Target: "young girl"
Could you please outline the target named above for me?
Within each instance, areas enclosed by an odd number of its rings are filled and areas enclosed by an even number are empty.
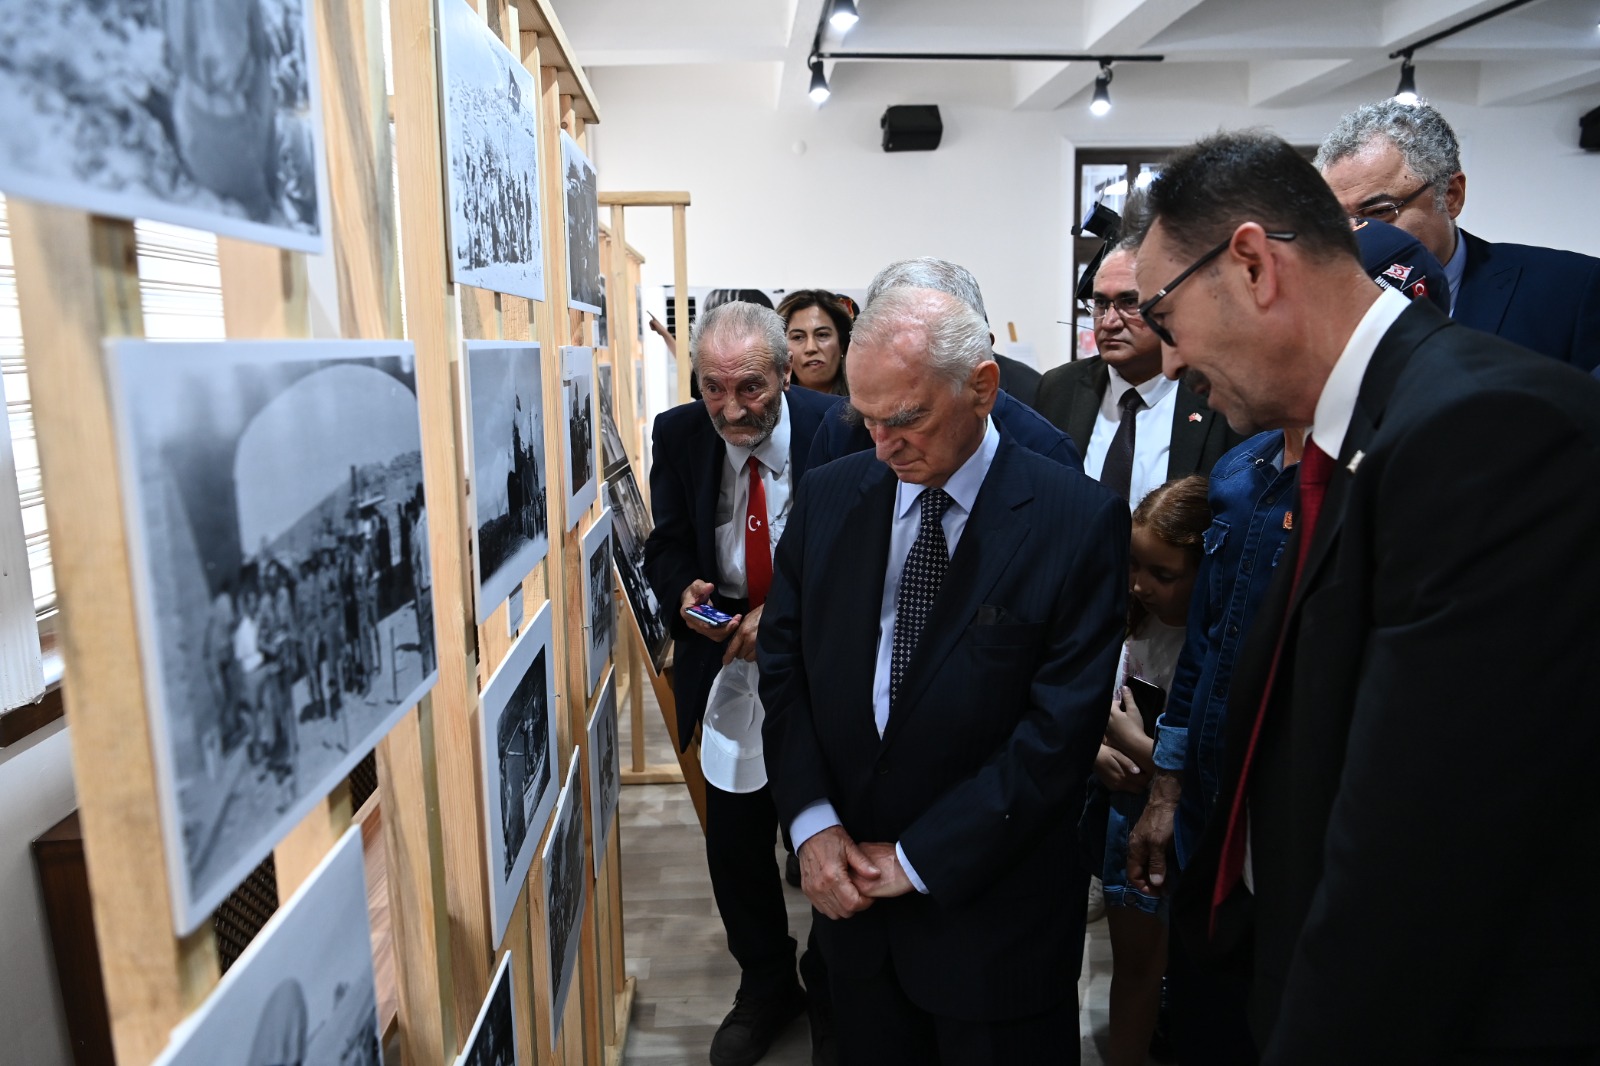
[[[1096,776],[1110,798],[1101,875],[1112,948],[1113,969],[1110,996],[1109,1066],[1143,1066],[1158,1015],[1166,956],[1166,909],[1162,898],[1139,893],[1128,883],[1126,868],[1129,833],[1143,811],[1153,770],[1154,725],[1160,706],[1141,706],[1129,683],[1136,680],[1155,687],[1165,699],[1183,642],[1191,592],[1202,556],[1203,535],[1210,522],[1206,477],[1196,475],[1170,481],[1147,494],[1133,511],[1129,585],[1130,597],[1128,634],[1118,671],[1112,710],[1096,766]]]

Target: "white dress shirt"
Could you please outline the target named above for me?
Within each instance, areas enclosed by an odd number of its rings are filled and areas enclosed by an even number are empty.
[[[718,568],[716,587],[722,595],[737,599],[747,598],[748,590],[745,568],[745,525],[749,496],[749,475],[745,466],[752,456],[761,463],[761,478],[766,497],[770,548],[775,549],[787,521],[791,498],[791,421],[786,395],[780,395],[782,407],[779,420],[768,438],[753,449],[724,442],[725,454],[715,514],[715,543]]]
[[[886,730],[890,712],[890,679],[896,604],[905,564],[919,531],[921,518],[919,501],[926,487],[902,482],[897,486],[884,587],[880,607],[880,622],[873,685],[874,722],[880,738]],[[942,486],[953,502],[944,513],[941,522],[952,558],[1001,441],[991,418],[977,450]],[[841,822],[831,803],[823,799],[802,810],[791,823],[791,839],[796,852],[812,836]],[[896,843],[898,860],[917,891],[926,894],[928,890]]]
[[[1132,386],[1109,364],[1109,382],[1103,394],[1085,458],[1084,467],[1098,481],[1101,477],[1106,456],[1121,423],[1120,400],[1128,388],[1136,388],[1146,405],[1135,414],[1135,449],[1129,487],[1130,510],[1150,491],[1166,482],[1178,382],[1159,373],[1137,386]]]

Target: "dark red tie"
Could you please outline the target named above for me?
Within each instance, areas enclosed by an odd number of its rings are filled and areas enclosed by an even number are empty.
[[[1210,928],[1214,936],[1219,907],[1233,891],[1242,877],[1246,849],[1247,829],[1244,800],[1250,771],[1275,681],[1288,627],[1287,615],[1278,636],[1262,696],[1251,730],[1237,787],[1230,807],[1211,907]],[[1290,598],[1299,584],[1325,494],[1333,469],[1333,460],[1313,442],[1308,442],[1298,470],[1298,521],[1300,530]]]
[[[765,491],[761,476],[761,462],[752,455],[747,462],[750,478],[747,512],[745,522],[745,560],[749,606],[753,609],[763,604],[771,584],[772,562]]]

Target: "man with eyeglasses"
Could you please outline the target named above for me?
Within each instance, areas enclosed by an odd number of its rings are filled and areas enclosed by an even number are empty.
[[[1600,913],[1574,901],[1572,847],[1598,816],[1590,769],[1600,725],[1588,699],[1600,633],[1600,495],[1580,489],[1600,483],[1600,384],[1574,369],[1448,319],[1429,303],[1374,286],[1362,267],[1344,209],[1315,170],[1286,142],[1262,132],[1221,133],[1175,153],[1149,191],[1150,221],[1141,231],[1136,271],[1145,319],[1162,339],[1165,373],[1185,376],[1237,430],[1311,427],[1298,474],[1290,537],[1232,675],[1218,804],[1176,889],[1173,924],[1192,952],[1225,972],[1249,974],[1251,1027],[1266,1066],[1337,1066],[1373,1062],[1591,1062],[1600,1052],[1593,945],[1600,942]],[[1527,891],[1530,863],[1550,866],[1550,891]],[[1536,779],[1518,780],[1516,767],[1537,767]]]
[[[1390,223],[1416,236],[1445,267],[1452,297],[1452,318],[1587,370],[1600,363],[1600,259],[1570,251],[1485,241],[1457,227],[1455,220],[1465,206],[1467,179],[1461,168],[1458,142],[1449,124],[1432,106],[1387,100],[1362,106],[1343,117],[1318,150],[1315,162],[1352,221],[1364,217]]]
[[[1185,384],[1161,376],[1161,343],[1138,315],[1139,295],[1134,277],[1134,252],[1131,246],[1118,246],[1105,256],[1094,279],[1092,312],[1098,355],[1068,363],[1047,372],[1041,382],[1035,408],[1071,437],[1085,457],[1084,470],[1134,506],[1152,489],[1171,479],[1194,474],[1208,474],[1219,457],[1243,440]]]

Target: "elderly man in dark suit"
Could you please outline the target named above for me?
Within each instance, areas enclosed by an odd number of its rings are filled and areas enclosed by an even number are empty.
[[[1104,256],[1094,280],[1091,310],[1099,354],[1054,368],[1043,376],[1036,405],[1038,411],[1070,435],[1084,459],[1086,471],[1135,507],[1148,491],[1169,480],[1195,474],[1207,475],[1220,457],[1243,440],[1186,385],[1161,376],[1161,343],[1138,316],[1139,293],[1134,278],[1135,247],[1125,242]]]
[[[849,370],[851,397],[876,446],[813,471],[806,480],[775,560],[773,589],[759,639],[767,766],[780,816],[789,823],[829,972],[841,1063],[967,1066],[1078,1061],[1076,983],[1082,951],[1087,876],[1076,863],[1076,809],[1104,728],[1125,618],[1129,519],[1125,505],[1082,474],[1016,445],[989,418],[999,379],[982,317],[947,293],[906,286],[878,296],[855,324]]]
[[[1593,953],[1600,917],[1564,892],[1526,891],[1531,866],[1572,854],[1573,830],[1600,815],[1588,771],[1600,724],[1587,701],[1600,634],[1600,495],[1574,489],[1600,483],[1600,386],[1574,369],[1451,321],[1430,304],[1373,287],[1357,257],[1345,210],[1293,147],[1265,133],[1219,134],[1175,154],[1149,190],[1152,218],[1137,255],[1143,317],[1163,340],[1167,374],[1181,375],[1239,430],[1309,426],[1290,540],[1234,674],[1218,806],[1177,889],[1177,929],[1216,960],[1252,969],[1251,1022],[1266,1063],[1341,1066],[1359,1062],[1591,1062],[1600,1051],[1600,992]],[[1514,779],[1519,766],[1538,767],[1534,782]]]
[[[1455,220],[1466,204],[1466,176],[1461,168],[1458,142],[1449,124],[1431,105],[1388,100],[1362,106],[1346,115],[1324,141],[1314,161],[1349,216],[1387,221],[1415,235],[1445,267],[1453,300],[1451,315],[1457,321],[1587,370],[1600,364],[1600,259],[1570,251],[1485,241],[1457,227]]]
[[[655,422],[650,480],[655,525],[645,545],[645,572],[659,601],[676,606],[672,624],[676,643],[673,682],[681,748],[688,748],[702,719],[714,678],[733,659],[753,660],[771,573],[771,553],[788,519],[794,494],[807,468],[812,439],[835,398],[803,389],[785,389],[789,356],[783,320],[769,308],[733,301],[704,314],[691,337],[691,355],[703,398],[662,413]],[[796,976],[796,943],[788,934],[788,918],[774,853],[778,824],[769,787],[737,792],[708,782],[706,814],[707,857],[713,891],[741,977],[735,1005],[714,1038],[710,1056],[714,1066],[744,1066],[759,1061],[778,1032],[803,1009],[804,1001]],[[689,612],[707,603],[734,617],[731,622],[714,626]],[[733,747],[749,741],[732,736],[720,738]]]

